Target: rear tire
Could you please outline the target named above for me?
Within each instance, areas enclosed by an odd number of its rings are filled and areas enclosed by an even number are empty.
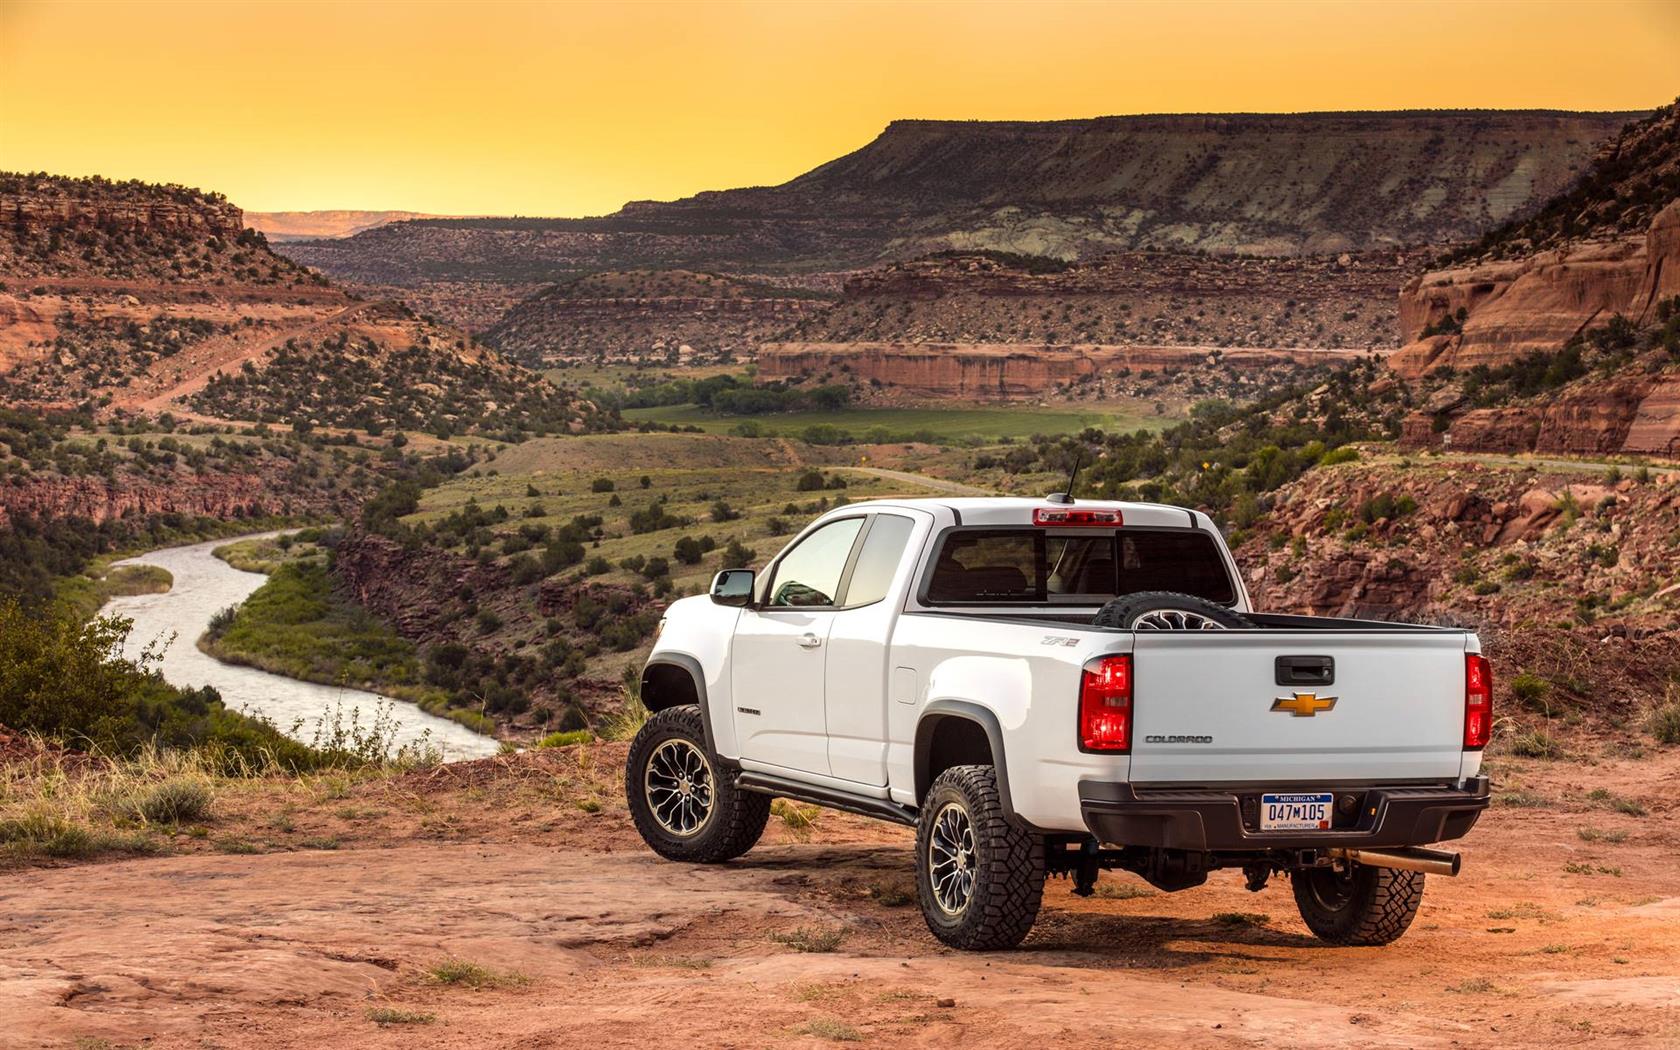
[[[1423,873],[1350,864],[1347,869],[1313,868],[1293,872],[1291,878],[1298,910],[1311,931],[1320,939],[1339,946],[1370,946],[1390,944],[1405,932],[1415,917],[1423,895],[1425,878]]]
[[[696,705],[667,708],[652,715],[633,739],[625,768],[626,799],[634,822],[644,841],[660,856],[677,861],[714,864],[746,853],[759,839],[767,823],[772,799],[766,795],[737,788],[738,771],[722,768],[706,748],[702,713]]]
[[[1016,947],[1032,928],[1041,903],[1045,864],[1042,840],[1007,821],[993,765],[966,765],[947,768],[933,783],[921,805],[917,834],[917,887],[922,913],[931,932],[946,945],[967,950],[998,950]]]

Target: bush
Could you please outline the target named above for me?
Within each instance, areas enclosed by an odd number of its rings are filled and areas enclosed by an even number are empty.
[[[1659,742],[1666,745],[1680,744],[1680,702],[1669,702],[1653,711],[1648,720],[1648,728],[1653,737]]]
[[[615,491],[615,483],[611,478],[595,478],[591,484],[591,491],[594,493],[606,493]]]
[[[15,603],[0,602],[0,724],[69,742],[130,755],[149,745],[178,748],[205,747],[232,765],[310,770],[328,759],[283,735],[269,723],[226,710],[214,689],[183,690],[167,684],[145,658],[138,664],[120,658],[129,629],[129,621],[101,617],[85,624],[26,612]]]
[[[678,562],[685,565],[693,565],[698,564],[702,561],[704,554],[698,540],[686,536],[679,539],[674,546],[673,555]]]
[[[796,491],[818,491],[826,488],[826,480],[821,472],[814,469],[810,469],[802,473],[796,484]]]
[[[711,520],[717,523],[724,523],[736,520],[742,516],[740,512],[732,507],[727,501],[720,499],[714,503],[711,509]]]
[[[737,540],[731,539],[723,554],[723,568],[738,568],[750,566],[757,556],[755,550],[745,547]]]

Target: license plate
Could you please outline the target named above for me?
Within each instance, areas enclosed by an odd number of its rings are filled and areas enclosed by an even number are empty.
[[[1331,807],[1334,799],[1331,793],[1270,793],[1261,795],[1260,816],[1260,831],[1309,830],[1327,830],[1331,828]]]

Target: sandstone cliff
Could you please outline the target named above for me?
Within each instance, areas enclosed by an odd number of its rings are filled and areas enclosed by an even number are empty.
[[[871,387],[888,387],[915,396],[956,399],[1009,400],[1039,397],[1107,375],[1206,369],[1230,373],[1276,365],[1310,366],[1355,360],[1362,353],[1355,351],[1158,346],[995,344],[861,343],[772,343],[760,348],[757,377],[761,382],[852,381]]]
[[[1586,328],[1618,314],[1641,324],[1650,321],[1659,302],[1680,294],[1680,203],[1677,199],[1660,211],[1641,235],[1552,249],[1522,259],[1500,260],[1426,274],[1409,282],[1400,292],[1401,329],[1415,338],[1431,326],[1461,325],[1461,331],[1415,339],[1389,359],[1400,375],[1412,380],[1434,370],[1510,363],[1529,353],[1555,351]]]

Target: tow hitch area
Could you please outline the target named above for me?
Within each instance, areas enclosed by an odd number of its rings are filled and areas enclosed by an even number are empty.
[[[1046,862],[1049,875],[1073,877],[1075,894],[1090,896],[1101,870],[1123,870],[1135,873],[1162,891],[1171,892],[1203,884],[1211,870],[1241,868],[1249,891],[1263,890],[1272,873],[1327,868],[1345,863],[1443,876],[1458,876],[1462,857],[1456,852],[1417,847],[1377,849],[1330,848],[1320,849],[1276,850],[1261,854],[1193,851],[1147,847],[1099,848],[1094,841],[1069,839],[1046,843]]]

